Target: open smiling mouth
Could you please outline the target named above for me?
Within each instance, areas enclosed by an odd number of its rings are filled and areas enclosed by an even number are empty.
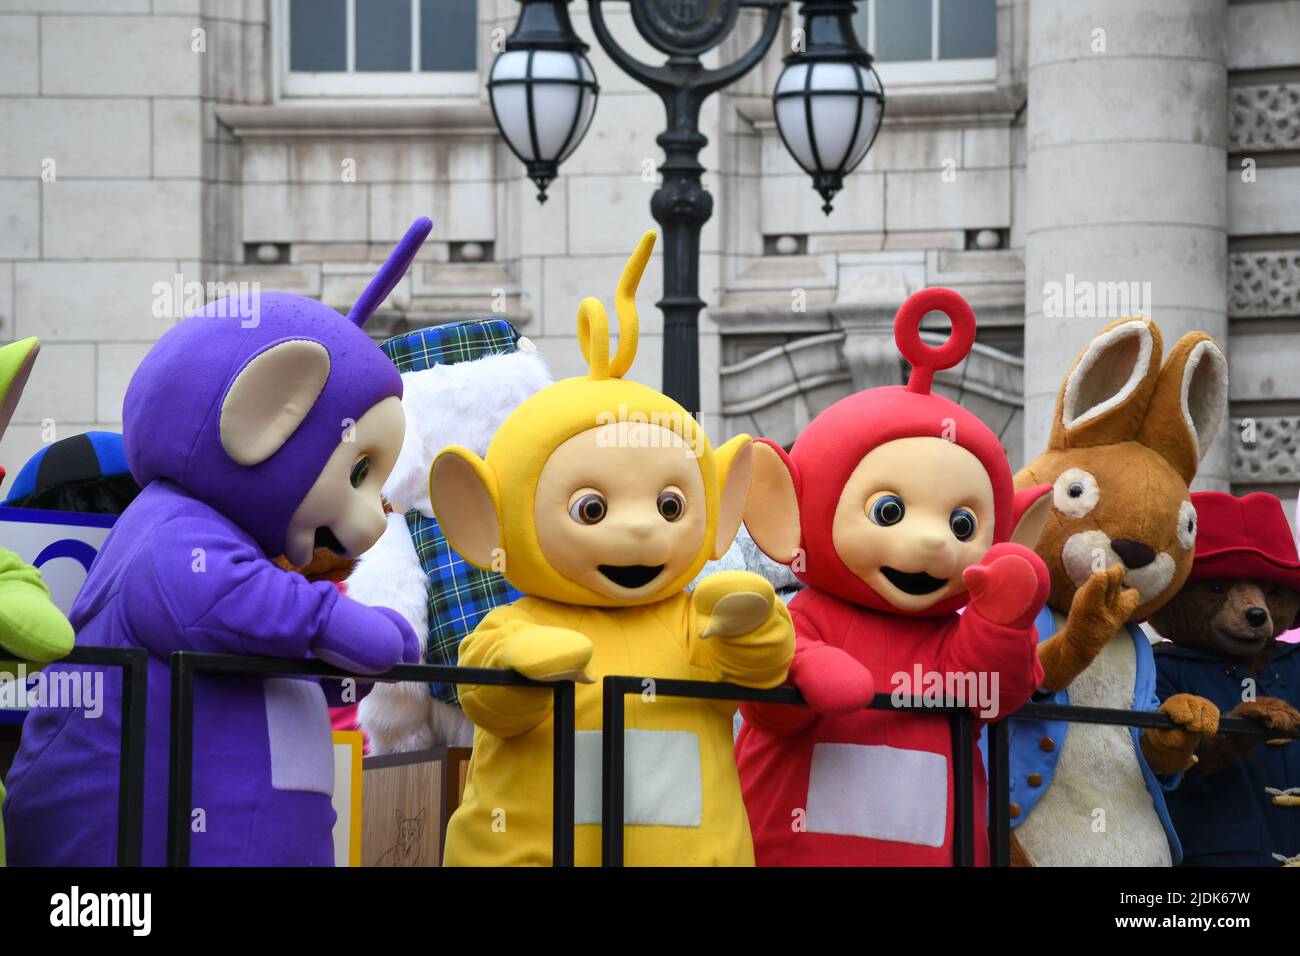
[[[328,527],[320,527],[315,531],[314,549],[327,549],[340,556],[346,556],[346,549]]]
[[[608,579],[620,587],[631,589],[639,588],[651,582],[662,572],[665,566],[661,564],[656,566],[634,565],[621,566],[609,565],[599,565],[598,570]]]
[[[947,579],[938,579],[923,572],[911,573],[905,573],[889,567],[882,567],[881,572],[888,581],[899,590],[910,595],[923,595],[933,593],[947,584]]]

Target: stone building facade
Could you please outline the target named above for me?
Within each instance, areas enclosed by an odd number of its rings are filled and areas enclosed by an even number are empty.
[[[716,208],[702,240],[701,414],[715,433],[745,429],[789,442],[812,415],[851,389],[901,380],[890,328],[898,303],[924,285],[952,286],[972,301],[982,328],[974,355],[939,383],[998,429],[1015,465],[1043,443],[1057,384],[1072,355],[1112,316],[1148,311],[1171,338],[1191,327],[1214,333],[1230,356],[1232,422],[1206,461],[1202,485],[1277,492],[1291,505],[1300,480],[1300,316],[1300,0],[867,0],[858,13],[863,43],[878,53],[888,101],[883,131],[829,214],[779,141],[769,101],[797,16],[759,69],[705,105],[703,159]],[[613,281],[649,217],[663,116],[659,101],[621,73],[596,45],[582,0],[571,9],[602,88],[593,126],[542,204],[495,128],[483,85],[495,48],[516,18],[512,0],[0,0],[0,340],[40,334],[46,349],[0,452],[11,472],[45,441],[90,428],[119,428],[123,390],[142,354],[188,305],[251,284],[309,294],[346,309],[411,218],[433,216],[434,236],[379,318],[377,333],[489,314],[506,315],[536,342],[558,376],[580,370],[573,315],[582,295],[612,297]],[[658,255],[644,280],[642,348],[635,375],[657,386],[662,360]],[[642,60],[658,56],[636,36],[625,3],[606,12],[616,36]],[[732,59],[757,36],[759,15],[750,10],[714,60]],[[1061,313],[1060,298],[1087,286],[1093,306]]]

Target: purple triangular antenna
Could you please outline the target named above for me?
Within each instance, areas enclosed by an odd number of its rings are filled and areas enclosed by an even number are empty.
[[[363,327],[373,314],[387,298],[406,273],[420,248],[432,229],[432,220],[427,217],[420,217],[410,227],[348,313],[346,318],[359,327]]]

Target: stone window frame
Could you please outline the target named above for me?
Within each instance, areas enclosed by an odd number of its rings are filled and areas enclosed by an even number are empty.
[[[324,73],[293,72],[289,67],[289,0],[271,0],[271,48],[274,59],[273,72],[277,100],[326,100],[346,98],[401,98],[424,97],[478,99],[480,92],[480,64],[473,70],[455,71],[364,72]],[[413,29],[413,66],[416,62],[419,31]],[[348,0],[350,18],[359,0]],[[411,0],[412,5],[418,17],[419,0]]]

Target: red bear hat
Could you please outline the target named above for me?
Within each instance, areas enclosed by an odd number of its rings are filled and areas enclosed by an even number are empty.
[[[832,522],[843,488],[860,461],[872,449],[894,440],[913,437],[934,437],[952,441],[971,452],[983,466],[991,482],[995,508],[994,543],[1008,541],[1018,516],[1049,488],[1044,486],[1015,493],[1007,457],[996,435],[975,415],[947,398],[930,393],[935,372],[955,366],[967,356],[975,339],[976,323],[970,306],[960,294],[945,288],[928,288],[909,296],[897,313],[894,328],[897,349],[913,367],[907,385],[877,387],[850,395],[824,410],[802,431],[788,456],[780,447],[764,439],[782,457],[792,477],[800,505],[801,546],[807,556],[806,568],[794,572],[803,583],[851,602],[892,613],[922,616],[949,614],[966,604],[970,596],[963,592],[922,611],[904,611],[891,604],[844,565],[833,545]],[[930,311],[944,312],[952,326],[951,334],[942,346],[926,346],[920,338],[920,320]]]
[[[1272,494],[1257,492],[1238,498],[1224,492],[1206,491],[1193,493],[1191,499],[1196,511],[1198,524],[1193,567],[1188,578],[1188,583],[1219,579],[1243,579],[1278,583],[1300,592],[1300,559],[1282,503]]]

